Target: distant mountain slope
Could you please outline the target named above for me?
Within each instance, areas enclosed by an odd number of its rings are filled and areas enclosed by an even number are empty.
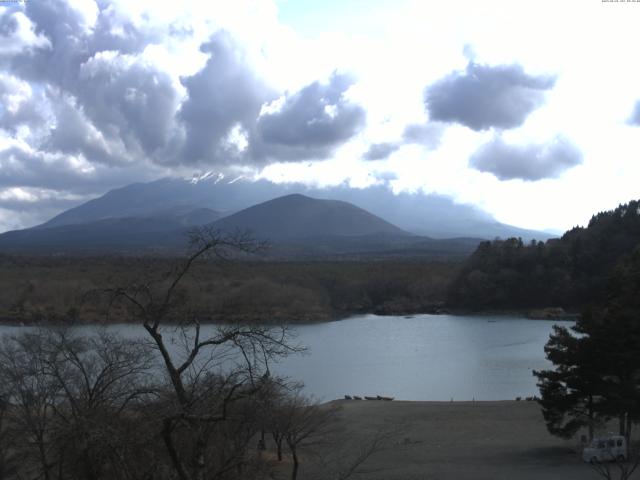
[[[45,227],[39,226],[34,228],[7,232],[0,235],[0,250],[19,251],[36,251],[40,249],[45,253],[54,251],[121,251],[162,248],[182,248],[185,243],[187,231],[192,227],[207,224],[219,219],[220,213],[210,209],[185,205],[169,207],[162,210],[156,210],[137,217],[109,218],[73,224],[63,224]]]
[[[176,206],[162,210],[153,211],[147,214],[142,214],[140,218],[151,218],[159,220],[163,220],[168,223],[174,223],[185,227],[203,225],[214,222],[223,216],[220,212],[204,207],[198,207],[191,205],[185,206]]]
[[[80,254],[113,253],[137,254],[142,253],[182,253],[187,245],[187,235],[192,226],[207,223],[210,228],[231,233],[237,230],[250,231],[255,238],[269,241],[269,248],[259,255],[276,260],[362,260],[418,258],[433,260],[448,260],[464,258],[474,250],[481,239],[434,239],[413,235],[362,209],[343,201],[315,199],[297,193],[261,203],[211,223],[208,219],[217,218],[217,213],[208,209],[192,209],[188,207],[175,207],[141,217],[111,218],[81,223],[35,228],[0,234],[0,252]]]
[[[111,218],[126,218],[152,216],[162,216],[162,212],[174,214],[178,212],[184,213],[203,208],[218,212],[217,219],[223,214],[214,206],[218,203],[214,198],[210,198],[211,188],[203,188],[204,184],[198,186],[184,180],[167,178],[147,183],[135,183],[108,192],[102,196],[65,211],[39,226],[44,228],[89,222]]]
[[[405,236],[410,234],[382,219],[358,207],[344,201],[315,199],[299,194],[291,194],[253,206],[213,223],[213,227],[225,231],[242,230],[246,229],[259,238],[281,240],[307,239],[316,237],[345,236],[349,237],[382,234]]]
[[[49,253],[56,252],[66,253],[101,252],[116,252],[146,250],[157,248],[177,247],[183,243],[185,227],[178,223],[170,222],[157,218],[111,218],[103,220],[73,225],[64,225],[48,228],[36,228],[7,232],[0,235],[0,251],[5,252]]]
[[[132,251],[163,249],[177,251],[186,248],[187,234],[191,226],[207,224],[213,228],[224,231],[249,230],[255,238],[273,241],[277,244],[297,243],[304,250],[302,255],[311,255],[320,248],[330,252],[389,248],[391,239],[397,237],[407,237],[411,235],[380,218],[346,202],[330,200],[317,200],[295,193],[259,204],[217,221],[219,214],[213,210],[188,206],[176,206],[137,217],[110,218],[73,224],[56,224],[0,234],[0,251],[41,251],[46,254],[55,251],[63,252]],[[341,237],[351,237],[349,244],[342,244]],[[278,250],[286,255],[290,247]]]
[[[387,186],[375,186],[363,189],[353,188],[343,185],[321,189],[307,187],[301,184],[276,184],[265,180],[251,181],[242,178],[229,180],[221,176],[210,175],[194,180],[167,178],[148,183],[136,183],[108,192],[103,196],[63,212],[39,227],[43,228],[87,222],[110,218],[141,217],[160,210],[187,207],[200,207],[215,210],[222,216],[231,214],[259,203],[290,194],[297,193],[320,199],[340,200],[351,203],[411,233],[437,238],[465,237],[492,238],[519,236],[526,240],[533,238],[544,240],[553,236],[548,233],[521,229],[500,223],[485,212],[470,205],[457,204],[446,196],[404,193],[394,194]]]

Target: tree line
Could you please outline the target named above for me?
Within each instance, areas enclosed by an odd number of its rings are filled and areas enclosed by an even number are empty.
[[[363,262],[258,262],[238,261],[222,263],[205,259],[194,266],[181,285],[188,294],[192,308],[197,311],[202,321],[215,322],[241,321],[258,323],[277,322],[293,323],[331,320],[356,313],[409,314],[430,311],[444,304],[446,288],[458,264],[397,261]],[[49,321],[56,323],[98,323],[104,321],[109,298],[91,298],[87,302],[85,293],[102,287],[145,282],[155,278],[160,284],[176,260],[164,257],[20,257],[0,255],[0,321],[29,324]],[[112,309],[109,318],[111,322],[127,322],[135,320],[126,316],[127,311]]]
[[[633,251],[640,241],[640,201],[632,201],[611,211],[602,212],[592,217],[587,227],[575,227],[558,239],[551,239],[546,242],[532,241],[528,244],[516,238],[483,242],[464,263],[448,289],[447,300],[449,305],[474,310],[497,309],[516,309],[555,306],[578,310],[590,304],[600,304],[606,301],[606,290],[610,274],[622,257]]]

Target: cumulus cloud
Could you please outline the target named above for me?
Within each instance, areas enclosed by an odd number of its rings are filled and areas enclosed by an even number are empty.
[[[260,156],[292,160],[312,158],[326,158],[340,145],[355,135],[365,126],[366,112],[361,106],[349,100],[345,94],[354,81],[350,75],[334,73],[326,84],[317,80],[291,95],[284,96],[276,111],[265,112],[259,117],[256,127],[256,140],[255,153]]]
[[[184,148],[184,162],[196,162],[206,160],[215,160],[219,162],[238,160],[238,151],[234,152],[232,145],[224,141],[235,127],[245,130],[252,129],[264,103],[274,98],[275,94],[256,76],[247,63],[240,48],[227,33],[222,32],[213,36],[201,49],[210,56],[204,68],[193,76],[181,80],[187,91],[189,96],[180,109],[179,116],[186,128],[186,140]]]
[[[167,145],[174,126],[173,118],[178,106],[178,95],[173,86],[169,75],[133,56],[109,51],[97,53],[81,65],[79,75],[80,80],[77,91],[79,101],[83,105],[85,113],[95,126],[108,137],[121,139],[127,148],[151,156]]]
[[[406,127],[403,133],[403,142],[409,144],[420,144],[430,149],[434,149],[438,147],[444,130],[444,124],[437,122],[430,122],[426,124],[411,124]]]
[[[333,75],[328,83],[314,82],[298,91],[285,95],[281,110],[261,115],[264,105],[280,97],[255,71],[243,49],[229,33],[219,29],[199,48],[208,58],[201,70],[178,79],[149,60],[144,50],[174,36],[181,41],[193,33],[170,24],[158,25],[131,21],[113,4],[96,3],[90,0],[82,3],[82,8],[63,0],[52,0],[48,2],[28,2],[14,12],[0,16],[0,35],[11,39],[20,33],[24,46],[11,51],[4,65],[6,71],[0,82],[0,97],[16,96],[16,87],[5,78],[12,78],[29,92],[17,108],[0,110],[0,127],[14,134],[22,124],[31,131],[46,124],[51,126],[30,145],[47,153],[68,153],[81,155],[90,162],[118,165],[144,158],[161,165],[213,165],[262,164],[269,161],[289,161],[326,157],[338,146],[353,136],[364,124],[364,110],[346,99],[344,94],[353,81],[346,75]]]
[[[454,71],[425,89],[425,105],[432,120],[459,123],[477,131],[493,128],[508,129],[522,125],[529,114],[543,104],[545,92],[555,85],[555,77],[530,75],[524,72],[523,68],[518,64],[493,66],[470,62],[465,71]]]
[[[582,153],[568,140],[559,136],[544,144],[514,145],[505,143],[499,135],[490,142],[480,147],[472,156],[469,162],[470,166],[480,171],[491,173],[501,180],[521,179],[527,181],[533,181],[557,177],[566,170],[581,164],[583,160]]]
[[[5,8],[0,7],[0,59],[38,47],[50,47],[50,42],[44,35],[36,33],[33,24],[30,20],[22,11]]]
[[[22,126],[27,126],[28,128],[35,129],[42,127],[46,122],[47,114],[46,108],[47,102],[44,93],[41,89],[34,91],[30,84],[21,80],[17,77],[0,73],[0,100],[3,107],[0,110],[0,128],[11,134],[17,134],[19,130]]]
[[[378,160],[382,160],[387,158],[393,153],[399,149],[401,145],[399,143],[387,142],[377,143],[371,145],[367,151],[363,156],[363,159],[369,161]]]
[[[0,210],[7,213],[5,219],[0,213],[0,228],[4,227],[3,230],[20,228],[25,226],[25,220],[35,223],[40,223],[47,220],[62,209],[73,207],[87,198],[81,196],[50,189],[15,187],[0,189]],[[14,212],[13,216],[8,214]]]
[[[0,112],[0,127],[13,134],[23,125],[32,133],[46,124],[47,128],[28,139],[32,148],[41,149],[43,154],[69,153],[82,155],[87,161],[118,165],[124,162],[134,163],[147,158],[159,161],[167,154],[171,140],[179,134],[174,117],[181,99],[169,75],[146,60],[141,52],[158,37],[157,32],[143,26],[139,27],[117,15],[114,5],[97,4],[91,0],[73,4],[60,0],[45,2],[26,2],[23,10],[13,13],[27,19],[37,41],[32,41],[30,47],[14,52],[3,65],[8,72],[3,76],[0,95],[9,94],[6,79],[17,79],[28,93],[18,107]]]
[[[635,105],[634,109],[629,119],[628,118],[628,123],[631,125],[640,126],[640,100],[638,100]]]
[[[10,188],[14,187],[56,190],[72,193],[84,194],[102,192],[107,189],[122,185],[128,178],[134,177],[141,180],[154,178],[160,175],[162,171],[147,163],[141,162],[133,166],[129,165],[120,167],[114,166],[107,166],[90,162],[80,155],[44,152],[40,150],[32,150],[28,146],[15,144],[0,150],[0,188]]]
[[[52,107],[55,113],[55,120],[50,127],[48,135],[41,146],[44,152],[52,152],[80,156],[86,159],[90,159],[91,164],[96,163],[107,165],[115,165],[121,163],[125,163],[130,154],[126,146],[117,135],[107,136],[89,119],[74,97],[65,96],[55,103]]]
[[[393,142],[384,142],[371,144],[361,158],[367,161],[380,160],[386,159],[392,154],[404,145],[417,144],[429,149],[434,149],[438,147],[444,130],[444,124],[437,122],[430,122],[426,124],[411,124],[406,126],[403,132],[400,140]]]

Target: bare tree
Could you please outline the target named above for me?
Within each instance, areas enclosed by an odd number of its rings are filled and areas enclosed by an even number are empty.
[[[50,440],[52,429],[52,415],[60,389],[56,381],[44,375],[43,346],[43,338],[30,334],[24,334],[18,337],[4,338],[2,348],[0,348],[0,380],[7,393],[5,399],[12,414],[6,426],[5,434],[11,434],[15,449],[22,455],[22,470],[26,472],[28,478],[36,475],[47,480],[53,478],[52,470],[56,465],[54,446]]]
[[[372,468],[369,464],[370,459],[387,448],[398,439],[406,427],[401,424],[381,427],[365,437],[359,436],[343,428],[336,428],[326,440],[327,447],[318,452],[314,461],[315,465],[313,469],[315,473],[311,478],[315,480],[345,480],[355,477],[367,478],[371,473],[381,471],[380,467]],[[336,416],[334,420],[336,423],[340,422],[340,417]]]
[[[267,417],[266,427],[274,439],[278,460],[282,459],[282,443],[288,447],[292,462],[290,478],[296,480],[299,476],[303,458],[308,462],[309,468],[305,469],[305,478],[316,478],[320,480],[345,480],[362,473],[365,463],[373,456],[387,446],[392,439],[397,437],[401,427],[386,428],[378,430],[371,437],[360,439],[356,442],[349,440],[348,433],[339,427],[341,409],[336,403],[322,404],[316,403],[302,393],[302,384],[288,383],[274,378],[271,382],[269,405],[265,408]]]
[[[0,386],[0,478],[8,478],[15,473],[17,466],[17,458],[15,449],[13,445],[14,438],[10,432],[8,425],[8,418],[10,414],[10,407],[9,398],[11,393],[8,385],[3,382]]]
[[[634,455],[630,461],[614,458],[612,457],[613,462],[592,462],[589,464],[592,470],[596,472],[599,475],[607,480],[626,480],[630,479],[637,469],[640,464],[640,456]],[[629,448],[629,452],[631,452],[632,448]]]
[[[236,415],[234,407],[253,398],[262,385],[257,380],[268,371],[270,360],[299,350],[290,343],[291,335],[287,327],[271,328],[254,325],[221,325],[208,335],[203,334],[199,316],[191,307],[181,283],[199,260],[209,258],[225,261],[233,254],[253,253],[264,247],[245,234],[226,235],[207,228],[195,230],[191,237],[191,253],[182,264],[171,273],[160,287],[149,282],[110,289],[111,305],[125,305],[131,316],[142,324],[160,355],[170,385],[166,399],[167,408],[161,415],[161,436],[176,474],[180,480],[203,480],[207,478],[221,478],[230,471],[242,467],[246,459],[236,452],[228,458],[221,459],[214,453],[216,436],[220,431],[222,422],[242,422],[242,415]],[[180,339],[183,349],[179,352],[172,351],[170,343]]]
[[[125,471],[132,469],[131,456],[127,452],[135,443],[136,437],[129,427],[131,420],[127,407],[136,402],[148,403],[156,395],[151,373],[153,357],[147,345],[139,341],[127,340],[115,335],[103,332],[87,337],[81,337],[62,328],[50,332],[45,344],[46,348],[43,374],[54,379],[60,389],[55,409],[57,446],[61,461],[74,466],[66,469],[83,479],[118,478]]]
[[[271,421],[270,425],[280,459],[282,450],[282,440],[287,444],[292,460],[291,480],[297,480],[300,464],[300,450],[304,448],[309,449],[313,444],[325,441],[329,435],[337,410],[333,405],[321,405],[314,402],[302,394],[302,385],[296,385],[290,391],[286,391],[277,398],[277,402],[272,405]]]
[[[105,333],[82,337],[67,329],[41,329],[5,339],[0,352],[0,381],[8,393],[6,400],[9,411],[5,433],[11,432],[14,442],[12,446],[22,459],[17,472],[20,478],[69,479],[133,478],[136,471],[132,466],[141,459],[138,451],[134,460],[130,452],[133,444],[132,423],[127,408],[133,403],[147,398],[152,391],[145,380],[151,366],[151,354],[141,343]]]
[[[386,430],[382,429],[375,432],[371,438],[367,439],[355,446],[342,443],[340,449],[331,449],[332,455],[323,458],[323,471],[322,480],[346,480],[360,474],[366,474],[371,472],[362,470],[369,459],[387,447],[390,441],[397,436],[396,430]]]

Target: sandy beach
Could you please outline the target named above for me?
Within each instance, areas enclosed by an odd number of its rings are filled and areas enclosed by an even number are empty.
[[[385,448],[368,459],[361,469],[362,473],[351,477],[375,480],[500,480],[537,480],[542,479],[565,480],[599,478],[590,466],[580,461],[576,441],[567,441],[551,436],[546,430],[538,404],[532,401],[458,402],[358,401],[341,400],[330,403],[342,406],[339,415],[342,439],[338,448],[351,444],[363,443],[380,429],[394,429],[398,432]],[[308,461],[301,469],[301,478],[316,478]]]

